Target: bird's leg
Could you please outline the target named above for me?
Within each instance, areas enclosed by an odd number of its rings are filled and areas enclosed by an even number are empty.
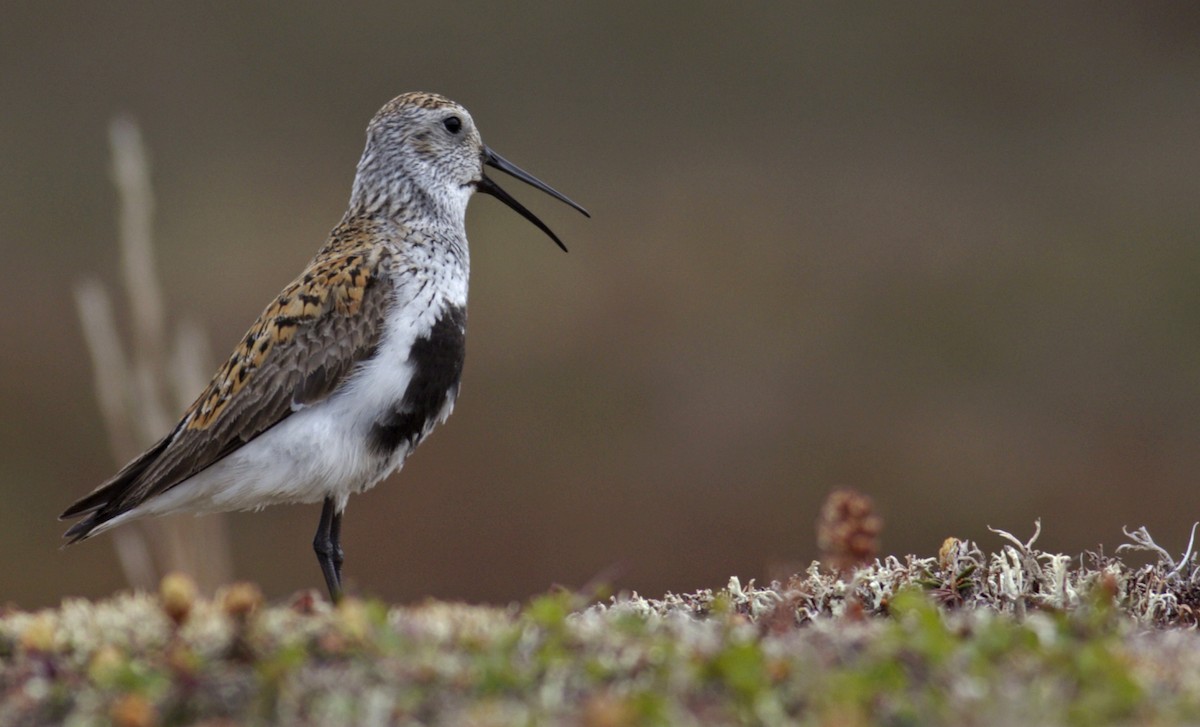
[[[340,541],[340,535],[343,512],[338,510],[332,517],[330,529],[330,539],[332,546],[332,555],[334,568],[337,581],[340,587],[342,579],[342,567],[344,560],[344,553]]]
[[[332,533],[335,522],[340,521],[340,515],[335,513],[335,506],[333,498],[326,498],[324,504],[318,528],[313,541],[313,547],[316,554],[332,601],[336,603],[340,600],[342,595],[339,575],[340,565],[340,557],[335,555],[336,550]]]

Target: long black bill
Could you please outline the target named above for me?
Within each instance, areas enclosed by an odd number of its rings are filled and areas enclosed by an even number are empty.
[[[590,214],[581,206],[497,154],[485,146],[483,150],[483,164],[500,170],[546,193],[567,204],[590,218]],[[547,225],[489,178],[485,174],[476,185],[477,191],[494,196],[532,223],[549,236],[563,251],[568,251],[563,243]]]

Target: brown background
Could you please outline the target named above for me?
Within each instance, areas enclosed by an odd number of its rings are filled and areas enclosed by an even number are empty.
[[[1200,18],[1189,3],[1011,5],[904,4],[864,10],[828,5],[489,3],[420,9],[399,4],[181,4],[5,3],[0,34],[0,234],[5,270],[0,319],[0,599],[29,607],[122,587],[108,536],[62,552],[56,513],[113,471],[69,286],[88,272],[116,285],[114,191],[108,177],[107,121],[119,111],[139,118],[153,155],[159,260],[172,320],[201,320],[217,353],[228,351],[268,300],[300,270],[342,212],[368,118],[402,90],[437,90],[469,106],[489,145],[592,209],[591,222],[526,187],[508,185],[572,247],[568,256],[495,200],[476,199],[469,215],[473,270],[468,365],[457,412],[394,479],[351,502],[346,521],[347,574],[369,592],[399,601],[433,597],[501,602],[599,576],[649,594],[723,584],[730,574],[764,577],[773,564],[814,557],[813,515],[828,489],[848,484],[874,495],[885,518],[888,551],[932,553],[947,534],[997,543],[985,524],[1025,534],[1043,517],[1046,547],[1071,551],[1121,542],[1120,526],[1142,524],[1179,551],[1200,506]],[[294,505],[231,518],[237,572],[278,597],[321,582],[309,545],[319,509]]]

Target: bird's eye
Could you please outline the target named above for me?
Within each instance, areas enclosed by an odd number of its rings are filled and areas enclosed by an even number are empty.
[[[444,126],[451,134],[457,134],[462,128],[462,120],[456,116],[448,116],[443,121]]]

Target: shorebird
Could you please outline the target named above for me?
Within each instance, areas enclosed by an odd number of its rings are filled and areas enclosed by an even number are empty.
[[[566,248],[550,228],[484,174],[484,167],[496,168],[589,215],[584,208],[487,148],[465,107],[433,93],[408,93],[391,100],[372,118],[345,215],[305,270],[270,303],[208,385],[169,433],[96,489],[70,506],[59,519],[83,518],[64,533],[69,545],[140,517],[173,513],[258,509],[272,504],[324,502],[313,546],[332,600],[341,598],[343,553],[340,543],[342,517],[350,495],[367,490],[401,467],[414,448],[452,412],[464,361],[469,259],[464,215],[471,195],[477,191],[496,197],[547,234],[564,252]]]

